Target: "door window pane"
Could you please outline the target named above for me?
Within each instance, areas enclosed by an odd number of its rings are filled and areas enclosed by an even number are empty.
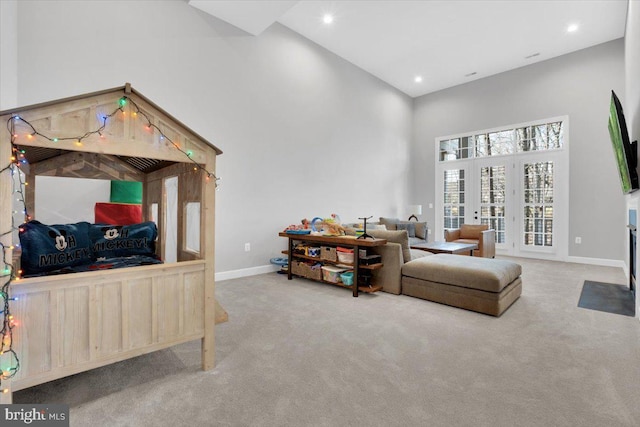
[[[524,219],[523,242],[525,246],[533,246],[548,247],[553,246],[553,187],[554,165],[552,161],[547,162],[529,163],[524,164]]]
[[[505,205],[506,201],[506,165],[496,166],[482,167],[480,173],[480,198],[481,202],[480,211],[480,216],[481,224],[486,224],[496,232],[496,243],[506,243]]]
[[[444,228],[459,228],[464,222],[464,207],[465,191],[464,189],[465,173],[464,169],[458,170],[444,170]]]

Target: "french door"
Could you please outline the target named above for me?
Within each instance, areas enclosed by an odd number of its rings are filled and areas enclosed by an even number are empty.
[[[564,118],[562,122],[526,125],[511,130],[485,131],[475,135],[438,140],[439,160],[436,164],[436,213],[435,240],[443,240],[444,228],[457,228],[462,224],[485,224],[496,231],[496,253],[506,255],[553,259],[563,259],[567,256],[568,210],[568,188],[567,147],[557,140],[568,119]],[[539,149],[544,136],[544,144],[551,145],[552,149]],[[491,148],[498,154],[487,155]],[[494,146],[486,149],[490,142],[495,142]],[[513,147],[507,146],[513,140]]]
[[[514,232],[513,227],[513,221],[507,221],[514,216],[511,211],[513,188],[512,168],[502,159],[479,159],[449,164],[440,168],[438,192],[441,196],[442,202],[437,201],[437,206],[442,206],[442,226],[437,225],[436,240],[443,240],[444,228],[458,228],[463,224],[487,224],[496,231],[496,250],[506,253],[511,253]]]

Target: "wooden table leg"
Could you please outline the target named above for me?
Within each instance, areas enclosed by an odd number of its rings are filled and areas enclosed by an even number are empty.
[[[288,271],[287,276],[288,280],[292,280],[292,265],[293,255],[292,257],[293,251],[293,240],[290,236],[288,239]]]
[[[354,270],[353,291],[353,297],[358,297],[358,287],[359,265],[359,248],[356,246],[354,249]]]

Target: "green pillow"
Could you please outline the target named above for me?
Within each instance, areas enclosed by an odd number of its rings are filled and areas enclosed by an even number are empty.
[[[110,203],[142,204],[142,182],[126,181],[111,181],[111,188]]]

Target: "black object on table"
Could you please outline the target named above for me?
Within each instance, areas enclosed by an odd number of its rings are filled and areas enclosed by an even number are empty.
[[[363,233],[362,235],[358,237],[358,239],[362,239],[369,238],[373,239],[374,237],[368,234],[367,233],[367,220],[372,218],[372,216],[368,217],[362,217],[357,219],[362,219],[364,224],[363,227]]]

